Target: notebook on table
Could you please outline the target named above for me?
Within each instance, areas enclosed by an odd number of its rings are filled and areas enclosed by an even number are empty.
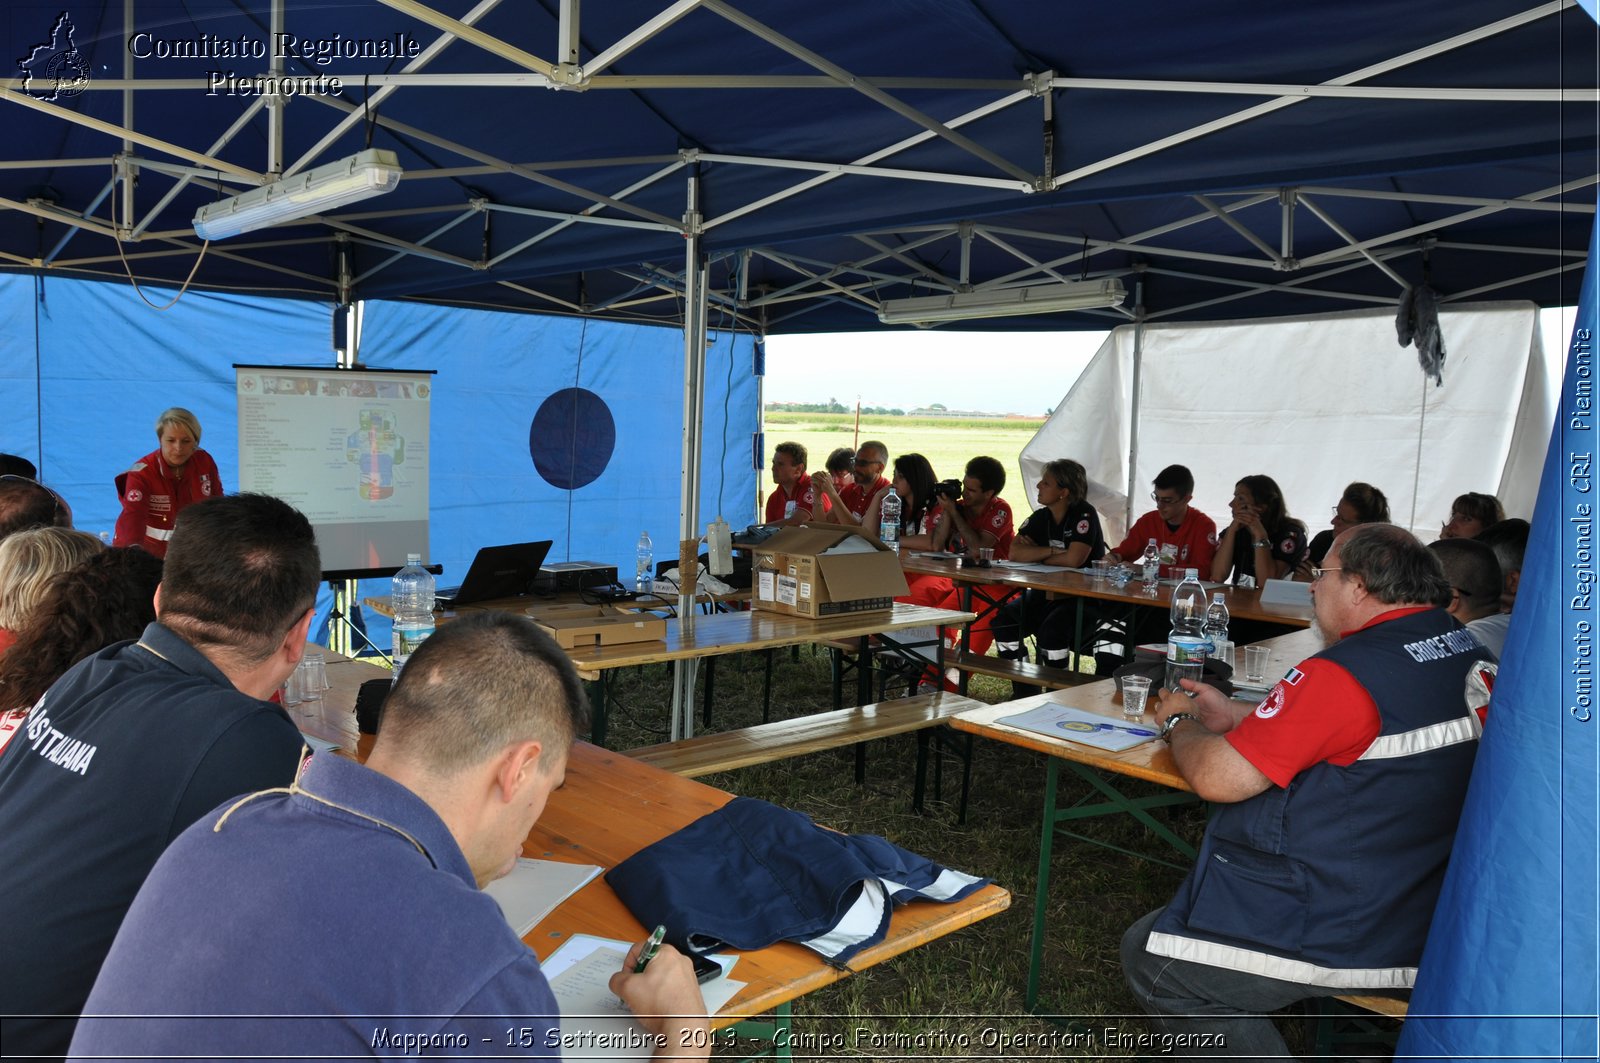
[[[451,607],[502,598],[516,597],[528,593],[553,543],[549,540],[486,547],[479,549],[460,587],[443,588],[436,592],[436,603],[442,606]]]

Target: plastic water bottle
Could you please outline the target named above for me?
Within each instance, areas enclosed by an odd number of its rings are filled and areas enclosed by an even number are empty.
[[[417,647],[434,632],[435,581],[432,574],[422,567],[422,556],[417,553],[409,553],[406,565],[395,574],[392,580],[392,606],[394,613],[392,628],[392,645],[393,679],[397,681],[406,662]]]
[[[653,545],[647,531],[641,531],[636,550],[636,571],[635,590],[643,595],[652,591],[654,579],[654,568]]]
[[[891,488],[886,493],[881,503],[879,537],[882,542],[892,550],[898,552],[902,510],[902,502],[898,494]]]
[[[1171,628],[1168,639],[1164,687],[1169,690],[1180,691],[1191,697],[1195,694],[1181,687],[1178,682],[1183,679],[1200,681],[1210,644],[1205,633],[1206,599],[1195,568],[1189,568],[1173,591],[1170,608]]]
[[[1219,591],[1214,593],[1211,603],[1206,610],[1204,626],[1204,632],[1213,647],[1220,641],[1229,641],[1229,628],[1231,617],[1224,599],[1223,593]]]
[[[1142,579],[1148,588],[1152,587],[1159,582],[1159,547],[1155,538],[1150,538],[1144,552],[1139,561],[1139,565]]]

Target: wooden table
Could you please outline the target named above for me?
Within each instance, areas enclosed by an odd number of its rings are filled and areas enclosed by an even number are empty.
[[[1191,862],[1196,849],[1151,815],[1149,809],[1194,801],[1193,790],[1179,772],[1167,744],[1157,739],[1117,753],[997,722],[999,718],[1012,716],[1044,704],[1062,704],[1119,720],[1123,719],[1115,681],[1110,679],[1057,691],[957,714],[950,722],[955,729],[1049,755],[1043,806],[1028,980],[1025,995],[1026,1007],[1033,1009],[1037,1001],[1041,971],[1052,842],[1057,833],[1096,844],[1104,843],[1063,829],[1061,824],[1112,814],[1130,814]],[[1306,630],[1264,641],[1271,651],[1265,673],[1270,681],[1281,677],[1288,669],[1323,648],[1323,641],[1315,630]],[[1104,800],[1093,803],[1079,802],[1063,807],[1057,799],[1060,767],[1064,765],[1092,786]],[[1132,798],[1120,791],[1109,777],[1122,776],[1160,784],[1173,792]],[[1132,853],[1173,867],[1188,867],[1144,854]],[[1145,722],[1154,727],[1154,710],[1145,713]]]
[[[285,711],[306,736],[334,746],[352,755],[357,752],[360,736],[354,710],[361,683],[375,679],[389,680],[393,677],[389,669],[343,655],[314,643],[307,643],[307,649],[323,652],[330,690],[325,691],[320,705],[309,713],[301,712],[301,706],[285,707]]]
[[[569,759],[565,785],[554,793],[523,849],[525,856],[613,867],[642,848],[729,802],[733,795],[586,743],[577,743]],[[712,1022],[723,1028],[747,1017],[779,1009],[794,999],[1005,910],[1011,901],[1008,891],[991,884],[956,903],[917,902],[895,909],[886,940],[854,956],[846,969],[831,968],[816,952],[789,941],[741,954],[732,977],[748,984]],[[543,960],[574,934],[582,933],[623,940],[642,940],[648,931],[629,912],[601,876],[541,921],[524,939]]]
[[[612,867],[643,848],[729,802],[734,795],[580,741],[569,755],[565,784],[551,794],[546,809],[523,846],[523,856]],[[741,954],[734,978],[748,984],[712,1022],[717,1029],[776,1009],[783,1022],[789,1001],[1008,909],[1011,894],[992,884],[957,903],[917,902],[895,910],[884,941],[859,953],[844,970],[830,966],[811,950],[789,941]],[[629,941],[642,940],[647,933],[601,876],[592,881],[533,928],[523,939],[543,961],[575,933]],[[388,676],[388,670],[328,653],[331,688],[320,716],[302,719],[302,730],[341,745],[351,756],[364,760],[373,745],[373,736],[358,736],[353,713],[356,690],[364,679]]]
[[[1096,580],[1088,571],[1060,568],[1047,572],[1029,571],[999,566],[984,568],[957,565],[953,560],[916,556],[910,551],[901,553],[902,568],[909,573],[945,576],[959,585],[996,585],[1014,594],[1031,588],[1084,600],[1095,599],[1129,605],[1167,609],[1173,584],[1165,582],[1158,584],[1155,595],[1144,594],[1142,582],[1136,579],[1119,586],[1109,580]],[[1227,585],[1207,586],[1207,598],[1218,589],[1222,591],[1231,617],[1275,623],[1302,628],[1309,627],[1314,617],[1311,607],[1261,604],[1261,589],[1243,589]]]
[[[871,702],[870,663],[875,650],[909,653],[924,645],[934,648],[936,667],[943,673],[943,642],[938,633],[939,627],[964,625],[973,619],[973,613],[895,603],[890,610],[842,613],[814,620],[760,609],[704,615],[694,614],[667,619],[664,638],[642,642],[572,648],[565,651],[583,679],[591,682],[591,739],[602,746],[606,736],[606,703],[604,681],[606,673],[618,669],[842,639],[858,639],[861,666],[858,672],[858,705]],[[932,626],[935,634],[926,641],[906,642],[894,638],[893,632]],[[477,603],[469,608],[526,611],[529,599]],[[444,613],[440,622],[453,618],[453,613]],[[878,636],[876,647],[871,636]]]

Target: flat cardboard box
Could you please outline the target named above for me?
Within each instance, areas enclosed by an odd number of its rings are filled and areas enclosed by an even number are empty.
[[[653,614],[624,609],[608,605],[545,605],[530,607],[526,612],[565,649],[663,640],[665,636],[665,620]]]
[[[828,524],[802,525],[781,529],[755,549],[753,563],[753,607],[812,619],[841,613],[891,609],[895,597],[910,592],[896,553],[877,540],[850,527]]]

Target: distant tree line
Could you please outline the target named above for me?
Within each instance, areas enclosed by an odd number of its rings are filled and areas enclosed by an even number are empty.
[[[843,404],[836,399],[831,398],[827,403],[807,403],[777,402],[767,403],[765,408],[768,412],[823,413],[845,414],[854,412],[854,407]],[[861,406],[862,414],[890,416],[905,416],[904,409],[876,406]]]

